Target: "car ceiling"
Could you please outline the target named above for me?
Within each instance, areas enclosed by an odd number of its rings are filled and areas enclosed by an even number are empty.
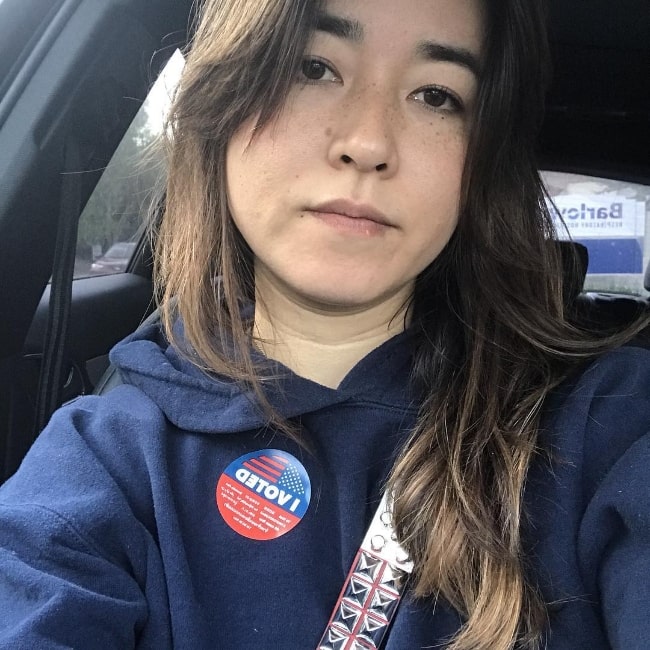
[[[543,161],[551,168],[582,171],[647,183],[650,176],[650,3],[646,0],[553,0],[550,4],[550,30],[554,68],[554,79],[547,101],[546,120],[540,141]]]

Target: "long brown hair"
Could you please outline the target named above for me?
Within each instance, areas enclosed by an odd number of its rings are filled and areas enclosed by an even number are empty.
[[[466,622],[451,644],[453,650],[498,650],[539,645],[545,624],[545,606],[526,567],[521,538],[523,512],[522,497],[527,471],[537,450],[538,419],[546,396],[578,364],[631,337],[640,325],[622,334],[599,339],[573,326],[566,312],[561,265],[553,240],[555,233],[534,157],[535,138],[541,121],[548,62],[543,0],[486,0],[485,63],[465,167],[461,213],[457,229],[445,250],[416,281],[412,323],[421,336],[412,375],[425,396],[414,432],[395,464],[389,486],[394,492],[397,533],[416,563],[413,586],[416,596],[442,595],[464,615]],[[261,370],[251,364],[251,326],[241,315],[242,300],[253,300],[254,288],[251,253],[230,219],[225,180],[225,150],[231,136],[246,119],[259,113],[258,127],[264,125],[279,111],[294,79],[319,6],[319,0],[206,0],[171,115],[167,135],[169,169],[166,210],[157,238],[155,270],[161,312],[167,335],[205,369],[241,380],[254,388],[263,408],[267,408],[260,382]],[[270,421],[293,437],[299,435],[271,411]],[[172,325],[179,315],[184,321],[184,341],[177,341]]]
[[[258,114],[258,126],[264,125],[278,112],[293,83],[315,20],[318,2],[307,0],[205,0],[197,17],[197,27],[164,135],[168,164],[165,210],[161,224],[155,233],[154,277],[162,322],[170,340],[180,344],[172,329],[177,316],[183,318],[185,349],[195,363],[205,369],[249,383],[269,418],[270,422],[291,435],[297,435],[269,406],[258,380],[262,369],[254,367],[250,355],[251,324],[241,317],[242,300],[252,300],[255,293],[251,252],[229,215],[225,171],[226,148],[232,135],[250,116]]]

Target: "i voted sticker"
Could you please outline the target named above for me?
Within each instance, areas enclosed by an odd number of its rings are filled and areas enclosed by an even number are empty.
[[[278,538],[291,530],[302,520],[307,510],[311,495],[311,484],[305,468],[295,457],[283,451],[272,449],[266,449],[241,456],[228,466],[219,479],[216,489],[216,500],[219,511],[225,522],[236,532],[247,538],[257,540],[270,540]]]

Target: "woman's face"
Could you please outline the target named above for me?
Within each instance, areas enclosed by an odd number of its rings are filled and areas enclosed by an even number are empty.
[[[474,110],[481,53],[483,23],[479,0],[329,0],[306,51],[301,74],[278,117],[251,137],[255,119],[248,120],[232,137],[227,154],[228,191],[232,218],[256,257],[256,271],[290,297],[325,308],[363,309],[412,290],[414,280],[436,257],[449,240],[457,224],[461,183],[469,130]]]

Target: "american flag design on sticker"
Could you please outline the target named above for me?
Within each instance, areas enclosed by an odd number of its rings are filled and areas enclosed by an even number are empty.
[[[305,491],[300,471],[283,455],[262,453],[258,456],[254,457],[243,463],[244,466],[273,483],[290,490],[295,494],[305,495]]]
[[[225,469],[218,482],[216,492],[217,506],[226,524],[245,537],[258,540],[270,540],[286,534],[300,522],[307,511],[311,496],[311,483],[305,468],[294,456],[283,451],[274,449],[265,449],[244,455],[235,460]]]

